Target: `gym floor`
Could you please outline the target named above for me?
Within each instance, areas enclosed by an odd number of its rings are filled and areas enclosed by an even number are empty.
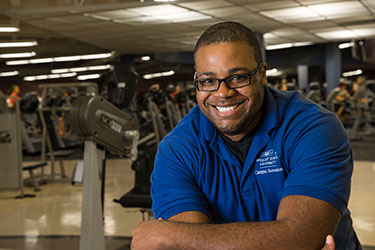
[[[41,191],[35,193],[32,187],[26,187],[24,192],[36,194],[36,198],[13,199],[20,193],[16,191],[0,191],[0,250],[5,249],[32,250],[36,249],[40,250],[79,249],[79,240],[81,217],[82,185],[71,185],[71,177],[77,160],[65,160],[64,164],[65,170],[69,177],[65,179],[57,178],[49,180],[47,184],[41,186]],[[106,250],[123,250],[128,248],[131,232],[142,219],[142,214],[138,208],[123,208],[112,200],[119,198],[133,187],[133,177],[134,173],[131,169],[129,160],[123,159],[108,159],[107,164],[107,169],[104,213],[105,217],[104,230],[106,238]],[[374,155],[370,153],[375,147],[375,142],[370,141],[369,145],[356,142],[352,143],[355,160],[355,165],[352,180],[352,189],[349,204],[355,229],[362,244],[366,250],[375,249],[375,164]],[[49,172],[49,166],[45,170]],[[25,172],[25,178],[29,176]],[[360,159],[357,157],[365,157]]]

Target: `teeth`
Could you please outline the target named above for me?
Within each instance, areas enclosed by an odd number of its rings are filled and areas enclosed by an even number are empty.
[[[228,112],[234,110],[236,107],[236,105],[233,106],[223,107],[216,106],[217,110],[220,112]]]

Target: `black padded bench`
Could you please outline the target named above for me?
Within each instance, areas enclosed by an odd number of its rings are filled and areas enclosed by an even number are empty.
[[[27,166],[23,166],[22,168],[24,171],[28,171],[30,176],[31,181],[35,191],[40,191],[39,185],[33,172],[34,170],[39,168],[44,167],[49,163],[46,162],[42,162],[40,163],[32,164]]]

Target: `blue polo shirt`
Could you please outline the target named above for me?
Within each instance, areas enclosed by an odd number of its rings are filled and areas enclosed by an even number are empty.
[[[351,149],[344,129],[335,114],[315,104],[296,92],[287,92],[279,91],[267,86],[265,90],[265,98],[263,106],[263,115],[244,164],[242,166],[226,145],[218,132],[197,106],[163,139],[159,146],[151,179],[151,192],[155,217],[166,219],[184,211],[199,211],[205,213],[213,223],[264,221],[276,220],[280,200],[284,197],[291,195],[304,195],[326,201],[338,209],[344,215],[335,236],[336,240],[346,241],[355,236],[347,206],[350,190],[350,183],[353,163]],[[341,248],[338,244],[335,249],[356,249],[354,248]]]

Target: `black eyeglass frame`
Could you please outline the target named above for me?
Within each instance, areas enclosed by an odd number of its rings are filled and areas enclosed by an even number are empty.
[[[216,80],[218,81],[218,85],[216,89],[210,90],[203,90],[199,88],[198,84],[199,79],[197,77],[197,72],[195,72],[194,77],[194,82],[196,87],[198,91],[208,92],[212,92],[216,91],[220,88],[221,82],[224,82],[229,89],[234,89],[241,88],[247,86],[251,84],[251,78],[256,74],[263,64],[262,60],[261,62],[259,62],[255,69],[252,72],[243,74],[239,74],[235,75],[220,79],[218,78],[214,78],[211,80]],[[248,83],[244,85],[233,87],[229,86],[227,82],[228,80],[229,79],[230,79],[237,76],[245,76],[245,74],[248,78]]]

